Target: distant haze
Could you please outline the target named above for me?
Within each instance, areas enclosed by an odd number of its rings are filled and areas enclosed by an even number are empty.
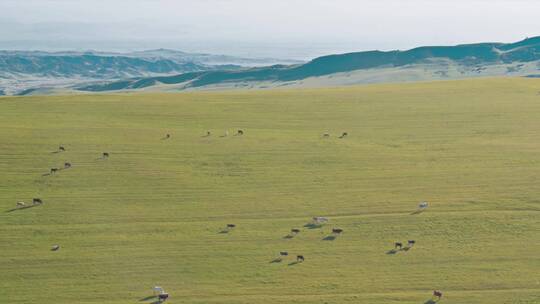
[[[251,57],[273,57],[307,59],[325,54],[376,49],[404,49],[422,45],[444,45],[484,41],[513,42],[529,36],[540,35],[540,0],[379,0],[375,1],[345,0],[176,0],[0,0],[0,49],[51,50],[82,50],[125,51],[162,48],[169,48],[192,52],[203,52]]]

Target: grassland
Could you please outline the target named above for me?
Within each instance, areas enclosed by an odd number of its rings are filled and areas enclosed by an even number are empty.
[[[150,303],[151,286],[162,285],[171,295],[170,303],[315,303],[428,304],[433,288],[445,293],[440,303],[479,304],[507,303],[518,304],[540,303],[540,79],[486,79],[476,80],[321,89],[207,93],[9,97],[0,98],[0,302],[52,304],[93,303]],[[283,250],[306,256],[306,262],[292,265],[293,258],[279,263],[269,263]],[[410,250],[387,255],[394,242],[415,239],[418,243]],[[45,202],[42,206],[12,211],[17,201],[27,201],[40,196]],[[303,227],[314,216],[328,216],[331,222],[319,230]],[[49,168],[59,166],[69,160],[74,167],[50,176],[42,176]],[[334,241],[323,241],[334,226],[346,231]],[[422,199],[431,202],[428,210],[421,214],[411,214]],[[244,129],[245,136],[219,137],[226,130]],[[302,228],[302,233],[291,239],[284,239],[291,228]],[[238,225],[231,233],[219,233],[228,222]],[[65,145],[67,152],[53,154],[59,144]],[[104,150],[112,154],[108,160],[99,159]],[[336,138],[343,130],[350,134],[345,140]],[[49,251],[53,243],[62,245],[60,251]],[[332,136],[324,140],[320,135],[327,130]],[[160,140],[167,132],[173,136],[170,140]],[[214,132],[211,137],[202,137],[207,130]]]

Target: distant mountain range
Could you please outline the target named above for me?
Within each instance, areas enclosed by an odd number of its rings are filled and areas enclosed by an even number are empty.
[[[60,52],[24,51],[0,51],[0,92],[11,92],[17,94],[36,91],[28,89],[50,86],[66,86],[93,81],[115,80],[139,77],[174,75],[187,72],[221,70],[236,70],[245,67],[250,67],[280,63],[298,63],[298,61],[267,58],[256,59],[219,55],[191,53],[165,49],[158,49],[128,53],[112,53],[91,51],[85,52]]]
[[[40,55],[24,54],[23,58],[9,61],[9,65],[1,65],[4,52],[0,52],[0,74],[7,66],[12,73],[40,73],[44,75],[66,75],[75,74],[95,78],[122,78],[116,81],[94,81],[70,86],[72,90],[96,92],[126,90],[168,90],[246,88],[263,88],[281,86],[316,86],[398,81],[407,81],[441,79],[452,79],[485,76],[532,76],[540,74],[540,37],[533,37],[514,43],[483,43],[452,46],[427,46],[404,51],[369,51],[319,57],[307,63],[292,62],[265,66],[261,66],[257,63],[269,62],[269,59],[256,61],[231,57],[199,54],[190,54],[168,50],[158,50],[118,55],[102,53],[80,54],[57,54],[51,58],[40,59]],[[40,88],[28,92],[33,93],[40,92]]]

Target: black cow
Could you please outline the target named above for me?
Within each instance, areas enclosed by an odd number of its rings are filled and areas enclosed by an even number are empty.
[[[301,230],[296,228],[292,228],[294,229],[291,229],[291,233],[293,234],[297,234],[300,233]]]
[[[348,136],[348,133],[347,132],[343,132],[341,136],[338,138],[343,138]]]
[[[59,169],[57,168],[51,168],[50,170],[50,174],[52,174],[56,173]]]
[[[102,158],[108,158],[110,156],[108,152],[103,152],[102,156],[104,157]]]
[[[280,256],[288,256],[288,252],[284,251],[281,251],[280,254]]]
[[[33,198],[32,202],[35,206],[37,204],[41,204],[44,202],[39,198]]]
[[[305,259],[303,255],[297,255],[297,262],[303,262]]]
[[[234,224],[227,224],[227,228],[234,228],[237,226]]]
[[[237,135],[243,135],[244,133],[244,131],[242,130],[238,130],[237,133]]]
[[[61,146],[59,146],[58,150],[61,151],[65,151],[65,147]]]
[[[158,295],[158,299],[160,303],[166,301],[168,299],[169,295],[168,293],[162,293]]]
[[[403,245],[401,242],[395,242],[395,249],[399,248],[402,249]]]
[[[334,228],[333,230],[332,228],[332,233],[337,234],[341,234],[343,231],[343,229],[338,228]]]
[[[64,168],[66,169],[71,168],[72,164],[71,166],[71,163],[67,162],[64,163]]]
[[[435,290],[433,292],[433,296],[438,298],[439,301],[441,299],[443,295],[441,291]]]
[[[410,247],[414,246],[416,242],[414,241],[416,240],[408,240],[408,246]]]

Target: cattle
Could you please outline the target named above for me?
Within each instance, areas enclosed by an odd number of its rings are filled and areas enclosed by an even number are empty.
[[[292,228],[294,229],[291,229],[291,233],[293,234],[297,234],[300,233],[301,230],[296,228]]]
[[[166,293],[165,292],[163,288],[159,286],[155,286],[154,288],[153,286],[153,291],[154,295]]]
[[[327,138],[331,136],[330,135],[329,133],[325,133],[324,132],[323,137]]]
[[[206,136],[211,136],[211,132],[209,131],[207,131],[206,134]]]
[[[237,133],[237,135],[243,135],[244,133],[244,131],[242,130],[238,130]]]
[[[408,240],[408,246],[411,247],[415,245],[415,240]]]
[[[341,234],[343,231],[343,229],[339,228],[334,228],[333,230],[332,228],[332,233],[335,234]]]
[[[439,300],[441,299],[443,295],[441,291],[435,290],[433,292],[433,296],[438,298]]]
[[[281,251],[280,254],[280,256],[288,256],[288,252],[284,251]]]
[[[25,202],[24,202],[20,201],[22,202],[17,202],[16,204],[17,208],[21,208],[26,206]]]
[[[160,303],[161,303],[167,300],[169,296],[169,294],[167,293],[162,293],[158,295],[158,299]]]
[[[64,164],[64,169],[72,168],[70,167],[72,166],[71,163],[67,162],[66,162]]]
[[[59,169],[57,168],[51,168],[50,170],[50,174],[52,174],[56,173]]]
[[[108,158],[110,156],[108,152],[103,152],[102,155],[103,158]]]
[[[394,246],[395,244],[395,249],[399,248],[402,249],[403,248],[403,244],[400,242],[395,242]]]
[[[166,134],[165,138],[167,139],[171,138],[171,135],[170,134]]]
[[[59,146],[58,149],[60,151],[65,151],[65,147],[61,146]]]
[[[53,245],[51,249],[51,251],[58,251],[60,249],[60,245]]]
[[[305,259],[303,255],[297,255],[297,262],[304,262]]]
[[[234,228],[237,226],[234,224],[227,224],[227,228],[230,229]]]
[[[428,207],[428,202],[424,202],[426,201],[422,202],[421,202],[418,207],[420,208],[418,209],[424,209]]]
[[[338,138],[344,138],[348,136],[348,133],[347,132],[343,132],[341,136]]]
[[[43,204],[43,201],[39,198],[33,198],[32,202],[34,205]]]
[[[328,218],[324,217],[313,217],[313,221],[319,224],[325,223],[328,222]]]

